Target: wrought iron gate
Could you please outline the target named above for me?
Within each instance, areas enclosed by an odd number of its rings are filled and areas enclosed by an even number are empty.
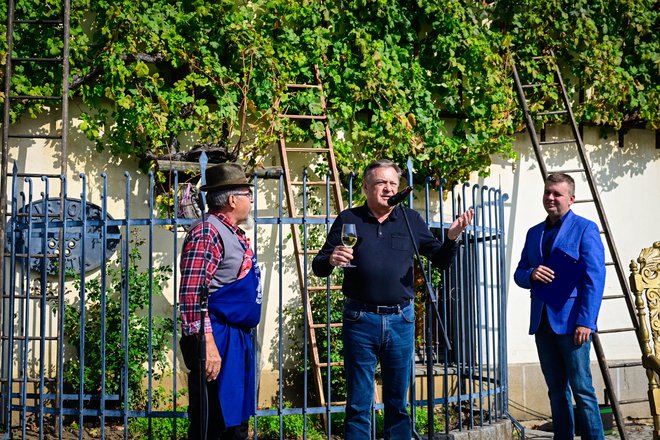
[[[186,423],[185,382],[177,375],[184,367],[178,352],[177,297],[179,251],[183,228],[193,220],[176,217],[179,196],[168,219],[156,216],[153,176],[124,177],[124,182],[110,181],[105,174],[89,183],[84,173],[76,181],[19,173],[15,164],[9,185],[1,317],[1,340],[0,415],[5,437],[23,438],[27,435],[64,437],[65,431],[104,438],[119,431],[126,439],[138,432],[155,439],[166,421],[173,439]],[[445,274],[435,274],[441,314],[449,333],[453,350],[446,349],[434,325],[432,341],[420,337],[415,373],[440,385],[437,392],[412,380],[412,412],[431,403],[443,430],[467,429],[496,422],[507,415],[506,290],[503,207],[507,197],[497,188],[470,184],[436,185],[426,181],[421,199],[427,202],[421,210],[430,226],[442,237],[451,219],[466,206],[476,207],[475,223],[466,233],[456,262]],[[270,362],[278,383],[273,393],[265,398],[263,385],[258,400],[273,403],[258,409],[253,428],[257,438],[274,425],[283,439],[287,417],[302,419],[305,437],[320,415],[329,421],[324,435],[331,438],[344,409],[334,382],[342,373],[328,361],[324,376],[327,386],[326,406],[313,407],[308,378],[309,349],[302,324],[289,333],[293,320],[288,311],[302,300],[297,282],[286,286],[285,276],[295,274],[293,259],[286,247],[291,223],[299,226],[307,246],[309,240],[322,239],[332,220],[327,214],[291,219],[283,214],[283,180],[267,180],[254,177],[254,243],[266,276],[264,308],[276,308],[276,313],[266,314],[256,332],[260,354],[272,349],[267,360],[260,357],[259,376]],[[329,289],[319,291],[322,314],[332,314],[338,303]],[[326,359],[334,359],[336,335],[327,319],[324,348]],[[420,300],[417,304],[421,336],[426,325]],[[148,186],[148,194],[137,199],[134,195],[139,187]],[[294,387],[286,387],[286,375],[295,376]],[[311,193],[302,192],[303,204],[310,203]],[[306,286],[326,283],[309,277]],[[298,371],[287,363],[287,359],[298,361]],[[353,181],[349,183],[349,200],[353,200]],[[431,344],[432,359],[428,358],[425,344]],[[290,345],[297,331],[300,345]],[[310,256],[305,252],[304,264],[307,268]],[[324,206],[316,206],[321,214],[328,211]],[[382,406],[374,405],[376,419]],[[174,172],[174,189],[179,185]]]

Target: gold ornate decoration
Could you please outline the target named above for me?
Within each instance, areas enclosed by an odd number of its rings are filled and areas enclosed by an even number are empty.
[[[642,362],[647,374],[649,385],[648,394],[650,407],[654,425],[653,436],[654,440],[660,440],[660,388],[658,384],[658,377],[660,373],[660,240],[648,248],[643,248],[636,262],[631,260],[630,266],[631,274],[629,278],[631,289],[635,297],[635,303],[639,324],[637,335],[642,352]],[[646,313],[644,299],[646,299],[646,307],[648,311],[648,318]]]

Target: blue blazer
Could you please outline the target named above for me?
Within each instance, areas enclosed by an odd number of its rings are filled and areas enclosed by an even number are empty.
[[[604,249],[598,228],[595,223],[569,211],[563,219],[562,224],[554,242],[552,250],[559,249],[580,262],[583,273],[581,281],[572,290],[569,297],[563,305],[551,307],[531,293],[531,315],[529,333],[533,334],[537,331],[541,318],[542,311],[545,305],[550,326],[556,334],[572,334],[578,325],[597,331],[596,323],[603,295],[605,278]],[[536,267],[544,263],[542,252],[542,241],[545,221],[528,230],[520,261],[514,274],[515,283],[522,288],[531,289],[536,282],[531,281],[531,274]]]

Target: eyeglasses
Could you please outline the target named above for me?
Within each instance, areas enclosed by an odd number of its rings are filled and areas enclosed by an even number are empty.
[[[239,196],[243,196],[247,197],[251,200],[253,200],[254,196],[252,191],[249,191],[245,192],[236,193],[233,195]]]

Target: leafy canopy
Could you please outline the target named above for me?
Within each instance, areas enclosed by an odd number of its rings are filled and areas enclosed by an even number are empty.
[[[146,160],[180,151],[184,142],[216,148],[254,162],[274,147],[275,134],[281,128],[294,138],[320,143],[318,124],[301,128],[278,121],[274,101],[289,111],[319,112],[318,100],[307,97],[294,99],[285,93],[285,83],[314,83],[312,64],[320,66],[340,171],[345,178],[349,170],[360,171],[372,158],[389,157],[401,163],[411,155],[419,177],[465,178],[472,171],[486,173],[492,155],[512,156],[512,134],[523,127],[512,86],[510,64],[515,53],[522,71],[550,84],[553,80],[531,56],[553,47],[573,91],[585,90],[585,99],[575,107],[580,121],[621,127],[629,121],[653,129],[660,129],[660,108],[658,12],[651,0],[470,1],[382,0],[190,0],[72,0],[71,29],[71,95],[82,100],[84,111],[79,129],[101,149],[119,156],[135,156]],[[15,33],[14,56],[59,56],[63,41],[52,27],[20,25]],[[60,93],[59,72],[31,63],[15,63],[12,93],[48,95]],[[49,18],[58,16],[57,0],[24,0],[16,13],[16,18]],[[34,116],[45,109],[44,105],[19,102],[11,108],[12,121],[28,111]],[[546,96],[537,96],[537,107],[548,106]],[[542,92],[553,97],[548,86]],[[6,52],[5,36],[0,43]],[[0,13],[7,14],[5,3]]]

